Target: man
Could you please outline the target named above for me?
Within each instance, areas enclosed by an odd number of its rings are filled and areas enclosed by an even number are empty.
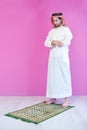
[[[70,69],[69,60],[68,51],[68,47],[70,44],[72,37],[73,37],[71,32],[69,28],[65,25],[65,21],[62,13],[53,13],[51,17],[52,25],[53,23],[54,28],[50,30],[44,44],[45,44],[45,46],[50,48],[49,58],[48,63],[48,69],[47,82],[47,86],[46,97],[49,99],[46,102],[46,104],[49,104],[53,102],[56,103],[58,103],[58,99],[60,98],[64,98],[64,104],[63,102],[62,107],[67,107],[69,105],[68,100],[68,99],[72,94],[71,80]]]

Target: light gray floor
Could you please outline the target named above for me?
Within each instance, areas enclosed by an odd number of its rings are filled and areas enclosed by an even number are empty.
[[[70,98],[70,105],[74,105],[75,107],[58,115],[51,118],[37,125],[32,123],[27,123],[20,120],[16,120],[16,119],[4,116],[4,114],[8,113],[9,112],[24,108],[24,107],[33,105],[34,104],[38,103],[45,100],[45,97],[39,97],[19,96],[1,96],[0,99],[0,130],[87,130],[87,96],[74,96]]]

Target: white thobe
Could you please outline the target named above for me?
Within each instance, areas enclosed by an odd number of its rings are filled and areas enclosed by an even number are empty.
[[[73,37],[71,32],[69,28],[65,26],[61,26],[61,27],[54,28],[50,30],[44,44],[45,44],[45,46],[50,48],[51,47],[51,43],[53,40],[57,40],[63,43],[63,46],[62,47],[58,47],[57,44],[54,48],[50,49],[48,64],[47,82],[47,84],[46,97],[53,98],[59,98],[70,97],[72,94],[71,77],[70,71],[70,67],[68,51],[69,51],[68,46],[70,45],[72,37]]]

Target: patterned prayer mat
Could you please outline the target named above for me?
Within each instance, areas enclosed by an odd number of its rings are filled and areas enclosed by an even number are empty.
[[[50,118],[67,110],[73,107],[74,106],[69,106],[66,108],[62,108],[61,104],[51,104],[47,105],[43,102],[41,103],[40,103],[27,107],[23,109],[18,110],[13,112],[11,112],[7,114],[4,115],[18,119],[20,119],[27,122],[31,122],[37,124],[43,121],[45,121],[45,120]]]

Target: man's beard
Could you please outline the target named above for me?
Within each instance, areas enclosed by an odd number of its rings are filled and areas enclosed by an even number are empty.
[[[54,26],[55,28],[60,26],[62,24],[54,24]]]

